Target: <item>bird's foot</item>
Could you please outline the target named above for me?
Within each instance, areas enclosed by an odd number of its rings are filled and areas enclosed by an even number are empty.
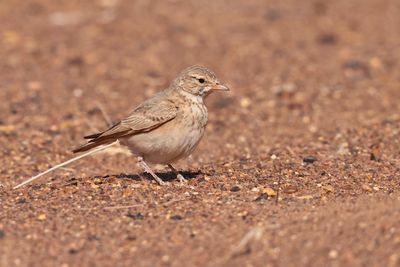
[[[161,179],[161,178],[154,174],[153,176],[152,174],[152,176],[160,186],[163,186],[167,184]]]
[[[177,179],[182,183],[187,183],[187,181],[182,174],[178,173],[177,175]]]
[[[183,175],[178,172],[171,164],[168,164],[168,166],[172,171],[172,172],[176,174],[177,179],[182,183],[186,183],[187,181],[183,176]]]
[[[158,184],[162,186],[166,184],[161,178],[156,175],[146,163],[143,159],[142,157],[138,157],[138,164],[148,173],[155,179]]]

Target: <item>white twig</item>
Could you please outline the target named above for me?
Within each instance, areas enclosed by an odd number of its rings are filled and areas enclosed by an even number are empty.
[[[256,241],[260,240],[263,234],[264,230],[262,227],[254,227],[243,237],[239,243],[232,251],[232,256],[236,256],[241,254],[245,252],[246,250],[250,250],[250,246]]]
[[[238,256],[251,252],[252,246],[253,246],[257,245],[255,243],[260,241],[262,237],[264,232],[264,228],[260,226],[255,226],[247,232],[237,245],[227,253],[221,258],[217,259],[209,265],[207,266],[230,266],[228,263],[229,261]]]
[[[108,125],[106,126],[111,127],[113,125],[112,121],[110,117],[106,111],[105,110],[104,106],[99,102],[96,103],[96,104],[100,111],[105,121]]]
[[[118,139],[117,141],[107,145],[99,147],[93,150],[87,152],[71,159],[57,165],[43,172],[38,174],[39,175],[34,176],[23,182],[14,187],[13,189],[16,189],[21,187],[33,181],[46,174],[59,168],[67,165],[73,162],[90,155],[110,147],[118,143]]]

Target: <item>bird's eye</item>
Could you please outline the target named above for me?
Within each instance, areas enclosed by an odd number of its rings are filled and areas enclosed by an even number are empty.
[[[198,80],[201,84],[205,82],[205,79],[201,78],[198,79]]]

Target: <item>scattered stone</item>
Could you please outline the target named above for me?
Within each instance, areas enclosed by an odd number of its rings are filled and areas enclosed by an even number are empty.
[[[19,43],[20,43],[21,39],[22,39],[21,34],[15,31],[4,31],[3,34],[2,38],[4,43],[11,45],[15,45]]]
[[[73,90],[73,95],[78,98],[82,96],[83,94],[83,90],[79,88],[77,88]]]
[[[370,156],[370,160],[376,161],[380,161],[381,159],[381,153],[380,149],[378,145],[375,144],[371,146]]]
[[[65,26],[76,25],[83,21],[83,17],[82,13],[78,12],[54,12],[49,15],[49,21],[51,25],[58,26]]]
[[[163,255],[161,259],[163,263],[164,262],[165,263],[169,261],[170,259],[169,255]]]
[[[381,59],[377,57],[374,57],[370,59],[369,63],[372,68],[377,69],[381,69],[383,68],[383,64]]]
[[[181,220],[184,218],[180,215],[174,215],[169,218],[172,220]]]
[[[78,253],[80,251],[78,249],[72,248],[68,250],[69,254],[72,254],[73,255]]]
[[[292,194],[297,192],[298,191],[298,187],[297,187],[293,185],[287,185],[289,186],[285,186],[283,189],[283,192],[288,194]]]
[[[297,198],[301,200],[310,200],[314,198],[312,195],[304,195],[302,196],[298,196]]]
[[[346,77],[351,79],[354,80],[362,80],[371,76],[370,72],[369,65],[362,61],[355,59],[351,59],[347,61],[343,64],[344,69],[344,73]]]
[[[47,217],[46,214],[42,213],[44,214],[40,214],[37,218],[38,218],[38,220],[42,221],[46,220]]]
[[[357,147],[351,147],[350,152],[350,153],[352,156],[356,156],[360,153],[360,149]]]
[[[328,255],[330,259],[336,259],[338,256],[338,251],[336,250],[330,250]]]
[[[353,69],[362,69],[366,68],[366,64],[362,61],[355,59],[350,59],[346,61],[343,66],[346,68]]]
[[[277,193],[276,192],[274,189],[267,187],[269,188],[265,188],[261,191],[266,194],[270,197],[276,196]]]
[[[247,139],[246,138],[246,137],[241,135],[241,136],[238,137],[238,141],[242,143],[245,143]],[[244,159],[244,161],[247,161],[247,159]]]
[[[27,85],[29,89],[34,91],[38,91],[42,89],[42,83],[39,81],[29,81]]]
[[[246,218],[247,214],[248,216],[248,211],[244,211],[237,213],[238,218],[239,217]]]
[[[310,156],[312,155],[308,156],[307,156],[303,158],[303,162],[305,163],[309,163],[311,164],[313,163],[318,159],[314,156]]]
[[[327,193],[331,193],[335,191],[334,187],[330,185],[324,185],[326,186],[322,186],[322,189]]]
[[[332,33],[322,33],[318,35],[317,40],[318,43],[326,45],[333,45],[337,43],[337,38],[336,34]]]
[[[0,125],[0,132],[7,133],[11,133],[15,131],[16,131],[17,128],[16,125]]]
[[[361,186],[362,190],[369,192],[372,192],[372,188],[368,185],[366,184],[364,184]]]
[[[241,190],[240,186],[236,185],[234,186],[229,190],[232,192],[239,192]]]
[[[67,60],[67,64],[70,65],[83,65],[84,63],[84,59],[80,56],[74,56]]]
[[[297,90],[297,88],[296,84],[292,83],[284,83],[282,84],[276,85],[272,87],[271,86],[271,91],[277,96],[281,98],[286,98],[286,99],[290,98],[294,96]]]
[[[91,235],[88,235],[87,239],[90,241],[96,241],[100,239],[95,235],[93,234],[89,234]]]
[[[263,193],[259,195],[255,200],[256,201],[261,201],[268,200],[269,197],[267,193]]]
[[[349,155],[350,153],[349,146],[350,145],[346,142],[340,144],[336,153],[339,155]]]
[[[241,99],[240,102],[241,107],[246,109],[247,108],[251,105],[251,100],[249,98],[245,97]]]
[[[136,213],[128,213],[126,216],[135,220],[142,220],[144,219],[144,215],[142,213],[138,212]]]

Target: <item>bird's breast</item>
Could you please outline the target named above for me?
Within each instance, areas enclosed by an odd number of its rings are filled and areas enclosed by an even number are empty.
[[[202,138],[207,124],[208,116],[207,110],[204,104],[198,103],[192,103],[189,105],[185,105],[180,110],[176,118],[149,132],[132,136],[123,143],[129,147],[134,154],[142,156],[146,160],[153,163],[168,164],[187,156],[192,152]]]

